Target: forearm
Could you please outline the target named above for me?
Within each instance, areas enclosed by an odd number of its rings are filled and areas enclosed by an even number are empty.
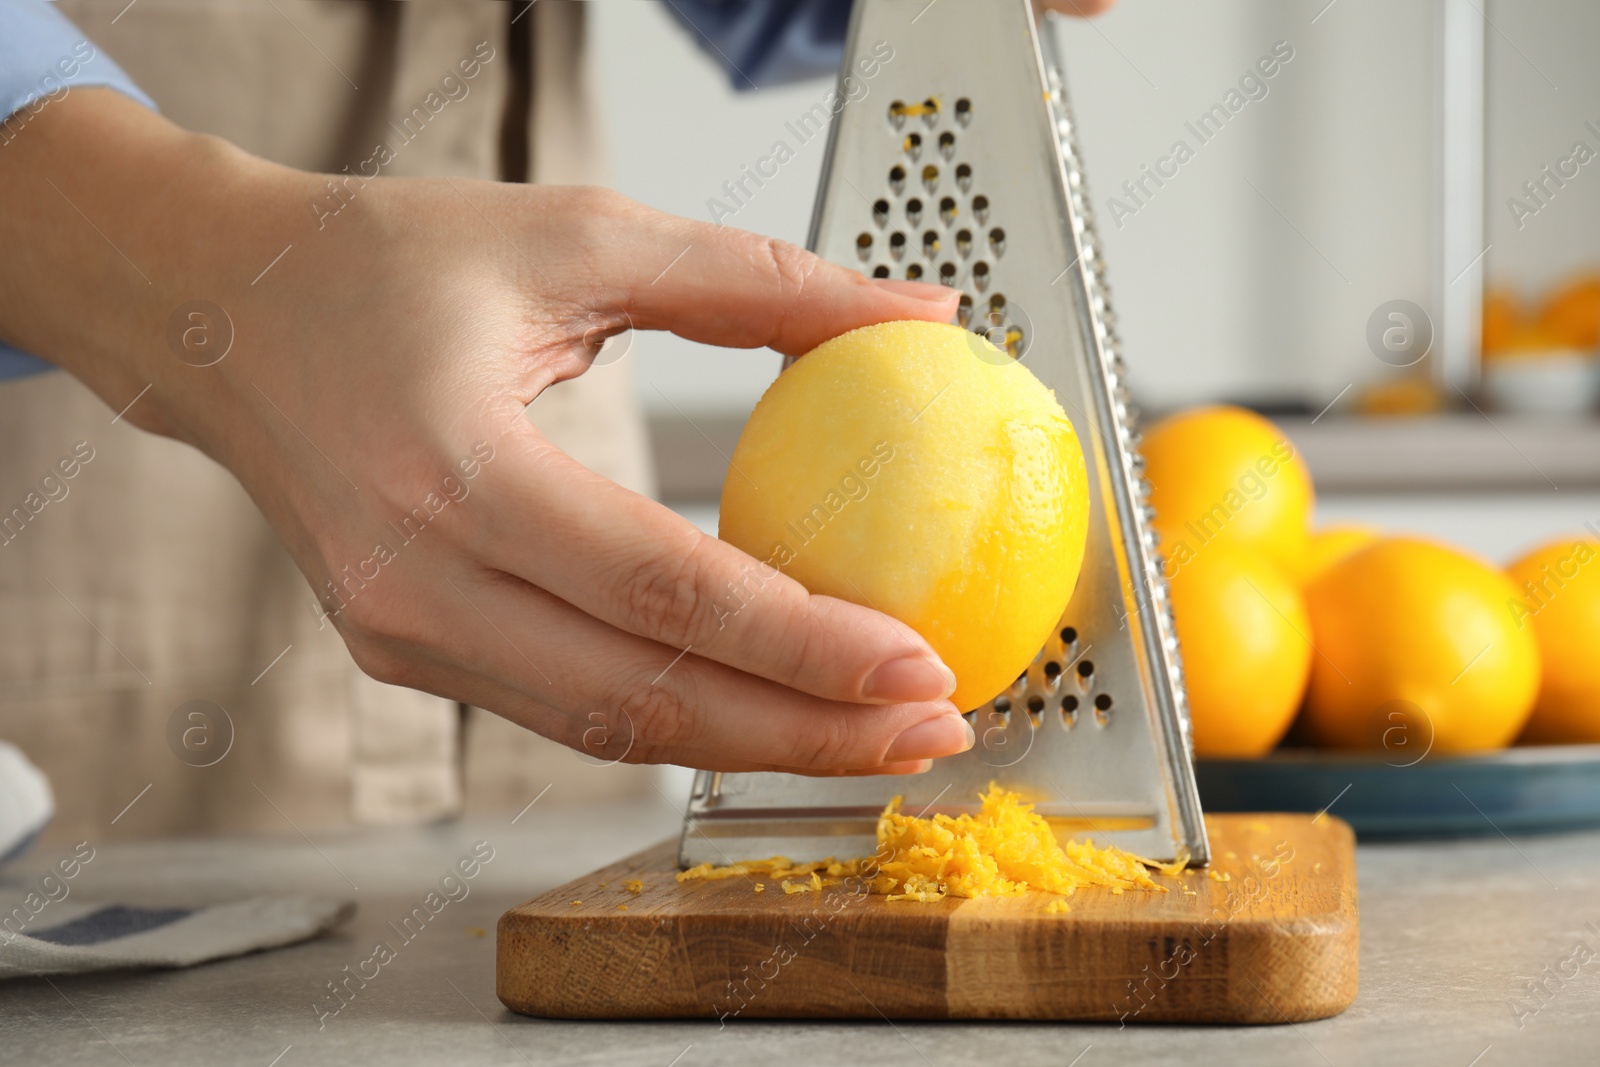
[[[0,152],[0,340],[64,368],[95,390],[113,409],[120,409],[149,384],[152,388],[127,418],[151,430],[188,437],[166,401],[204,384],[167,345],[168,317],[184,302],[203,297],[227,308],[248,289],[250,280],[290,238],[276,239],[306,219],[289,217],[276,186],[310,178],[262,162],[217,139],[189,133],[113,90],[79,89],[35,114],[24,132]]]

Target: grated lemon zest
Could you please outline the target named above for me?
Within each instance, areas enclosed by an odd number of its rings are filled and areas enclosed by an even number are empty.
[[[1047,821],[1017,794],[991,783],[976,815],[917,817],[900,812],[901,797],[894,798],[878,818],[876,855],[841,862],[833,858],[798,865],[781,856],[718,867],[708,862],[677,874],[678,882],[761,875],[779,881],[785,895],[819,891],[848,877],[863,878],[870,891],[893,901],[933,902],[948,897],[1016,896],[1035,890],[1067,896],[1079,887],[1098,886],[1120,893],[1128,889],[1167,892],[1147,874],[1147,868],[1169,875],[1179,874],[1189,857],[1183,856],[1170,865],[1149,861],[1113,847],[1100,848],[1084,841],[1059,842]]]
[[[642,893],[646,887],[642,881],[638,879],[629,879],[622,884],[626,890],[636,895]]]

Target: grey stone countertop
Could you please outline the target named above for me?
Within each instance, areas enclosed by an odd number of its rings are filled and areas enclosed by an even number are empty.
[[[501,1007],[494,994],[494,927],[499,914],[527,898],[676,832],[678,816],[664,802],[588,809],[534,805],[513,824],[508,819],[325,836],[103,843],[72,887],[84,900],[189,904],[259,893],[309,893],[358,899],[359,915],[339,932],[308,943],[185,969],[0,981],[0,1064],[430,1065],[621,1064],[651,1067],[784,1063],[1077,1065],[1122,1064],[1439,1064],[1454,1067],[1597,1062],[1600,1026],[1600,833],[1360,847],[1361,991],[1353,1006],[1337,1018],[1296,1026],[1226,1027],[982,1023],[672,1022],[577,1023],[520,1017]],[[496,849],[464,900],[451,903],[320,1030],[316,1008],[331,980],[390,935],[385,926],[419,904],[441,874],[482,839]],[[66,849],[45,845],[6,872],[1,891],[8,900]]]

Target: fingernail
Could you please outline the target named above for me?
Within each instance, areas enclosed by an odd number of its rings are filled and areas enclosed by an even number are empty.
[[[942,715],[911,726],[894,740],[885,756],[884,763],[938,758],[966,751],[975,744],[975,735],[971,726],[959,715]]]
[[[937,284],[895,279],[873,279],[874,284],[884,290],[893,294],[930,302],[942,302],[958,296],[958,290]]]
[[[893,703],[941,700],[951,695],[956,687],[956,678],[949,668],[939,661],[923,656],[908,656],[884,662],[872,671],[863,684],[862,691],[864,699]]]

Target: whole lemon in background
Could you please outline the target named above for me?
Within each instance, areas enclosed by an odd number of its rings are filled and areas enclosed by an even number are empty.
[[[1025,670],[1058,624],[1075,586],[1085,547],[1088,505],[1087,475],[1080,443],[1062,407],[1026,367],[960,326],[899,321],[858,329],[821,345],[781,374],[758,403],[735,450],[721,500],[719,537],[798,580],[810,591],[862,604],[901,620],[924,637],[959,679],[952,699],[963,712],[979,707],[1005,689]]]
[[[1220,545],[1264,552],[1292,574],[1297,572],[1306,549],[1313,492],[1308,470],[1291,443],[1273,423],[1247,410],[1224,406],[1194,408],[1159,421],[1146,432],[1142,449],[1155,515],[1154,522],[1170,574],[1210,546]]]
[[[1531,630],[1540,650],[1543,667],[1542,680],[1535,708],[1519,740],[1534,743],[1600,742],[1600,540],[1590,537],[1571,537],[1554,540],[1517,560],[1507,570],[1516,587],[1516,599],[1506,606],[1520,630]]]
[[[1176,627],[1181,645],[1195,751],[1199,756],[1245,758],[1263,755],[1277,745],[1291,725],[1300,706],[1311,667],[1310,621],[1299,589],[1277,565],[1260,554],[1214,544],[1198,554],[1171,577],[1170,591]]]
[[[1298,581],[1303,585],[1308,584],[1331,566],[1382,537],[1382,532],[1378,528],[1359,525],[1342,525],[1327,527],[1314,532],[1311,536],[1297,572]]]
[[[1341,748],[1373,747],[1387,743],[1383,708],[1412,707],[1432,738],[1406,737],[1404,743],[1440,753],[1483,751],[1505,746],[1519,733],[1532,710],[1540,679],[1539,653],[1530,628],[1520,630],[1506,604],[1518,594],[1506,576],[1486,563],[1442,545],[1411,538],[1386,538],[1358,551],[1329,568],[1305,589],[1316,650],[1304,714],[1307,731],[1316,744]]]

